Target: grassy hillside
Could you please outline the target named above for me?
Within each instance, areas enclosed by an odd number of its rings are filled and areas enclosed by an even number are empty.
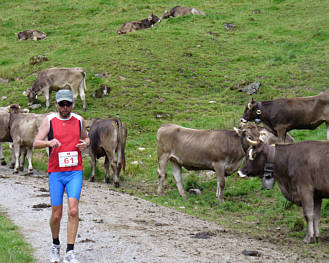
[[[301,239],[305,233],[300,224],[303,220],[302,210],[286,201],[279,190],[262,191],[260,180],[243,181],[234,176],[227,179],[224,204],[218,204],[215,197],[216,183],[214,174],[185,172],[185,187],[198,186],[204,193],[200,196],[189,195],[189,200],[184,200],[178,195],[173,178],[169,172],[165,198],[156,196],[157,177],[156,132],[162,123],[170,122],[193,128],[207,129],[224,128],[230,129],[238,124],[245,106],[251,96],[240,90],[257,80],[261,85],[259,91],[253,97],[258,100],[268,100],[281,97],[313,96],[328,87],[329,54],[328,49],[329,42],[328,23],[329,1],[293,0],[239,0],[208,1],[184,0],[179,2],[154,0],[134,0],[50,1],[2,0],[0,7],[0,79],[0,97],[7,96],[6,100],[0,101],[0,107],[16,102],[27,108],[27,99],[21,93],[31,86],[40,70],[51,67],[83,67],[87,73],[87,112],[82,112],[82,104],[79,99],[75,110],[86,118],[106,117],[118,114],[128,127],[127,152],[127,170],[120,190],[138,195],[157,203],[177,208],[191,214],[231,227],[238,232],[245,232],[252,236],[296,247],[296,252],[308,256],[327,257],[329,233],[328,202],[324,202],[322,210],[321,231],[322,239],[318,245],[303,245]],[[195,7],[205,12],[207,16],[188,16],[164,20],[153,28],[124,35],[117,35],[116,32],[124,22],[142,19],[153,13],[159,16],[177,4]],[[18,41],[14,33],[29,29],[37,29],[48,33],[48,39],[41,41]],[[315,139],[325,139],[325,130],[322,126],[315,131],[293,131],[292,135],[298,140]],[[90,95],[103,83],[111,88],[110,96],[95,98]],[[45,169],[45,154],[40,151],[35,151],[34,167]],[[50,60],[34,66],[29,64],[29,59],[36,55],[45,55]],[[31,111],[39,113],[45,113],[45,98],[40,96],[41,108]],[[90,176],[89,158],[85,157],[85,178]],[[104,172],[100,161],[99,166],[99,180],[103,180]],[[233,23],[235,28],[228,30],[224,29],[226,23]],[[105,74],[104,78],[98,77],[94,74]],[[131,163],[138,160],[138,166]]]

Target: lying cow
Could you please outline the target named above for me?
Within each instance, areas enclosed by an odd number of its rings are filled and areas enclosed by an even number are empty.
[[[217,190],[216,195],[220,202],[224,201],[225,176],[229,176],[238,170],[247,150],[249,145],[245,137],[258,138],[262,129],[264,128],[246,129],[243,131],[236,129],[236,131],[228,130],[199,130],[186,128],[173,124],[164,124],[158,129],[157,136],[158,172],[159,183],[157,191],[159,195],[163,195],[164,182],[166,177],[166,169],[168,161],[170,161],[178,190],[181,196],[187,198],[182,183],[182,166],[188,170],[212,170],[216,172],[217,182]],[[241,136],[247,132],[246,136]]]
[[[91,164],[92,170],[91,174],[90,181],[94,181],[95,172],[96,166],[96,160],[101,157],[105,155],[105,160],[104,165],[106,172],[105,182],[108,183],[110,182],[109,171],[109,165],[110,163],[113,171],[114,183],[115,187],[119,187],[119,177],[121,168],[125,169],[125,149],[127,133],[127,129],[125,124],[117,117],[116,118],[104,119],[96,119],[92,124],[89,131],[88,135],[90,139],[89,154],[91,158]]]
[[[46,33],[42,32],[38,30],[24,30],[26,31],[16,33],[17,37],[18,37],[19,41],[24,40],[33,39],[34,41],[39,40],[43,40],[47,38],[47,37]]]
[[[161,21],[156,15],[152,14],[151,16],[145,19],[139,21],[131,22],[124,23],[121,27],[117,32],[117,34],[125,34],[131,32],[138,31],[136,30],[146,29],[152,27],[153,27],[154,24]]]
[[[277,134],[281,143],[285,142],[287,132],[294,129],[314,129],[324,122],[327,124],[327,138],[329,141],[329,90],[316,96],[295,98],[284,98],[271,101],[265,101],[257,102],[252,99],[247,105],[243,114],[241,121],[245,122],[248,121],[254,121],[257,123],[263,122],[265,126],[269,128],[273,133]]]
[[[18,173],[19,167],[19,158],[22,147],[26,148],[27,152],[28,166],[28,173],[33,173],[32,158],[33,143],[43,119],[45,118],[45,115],[41,114],[24,113],[20,113],[17,105],[11,105],[9,110],[10,114],[9,127],[10,131],[10,135],[12,139],[15,157],[15,162],[14,173]]]
[[[49,68],[51,69],[42,70],[38,75],[31,88],[29,88],[26,92],[22,93],[27,96],[30,105],[34,103],[36,99],[39,94],[43,93],[46,99],[46,109],[49,109],[50,103],[51,91],[54,90],[56,91],[70,85],[73,94],[74,102],[78,95],[78,91],[83,104],[83,109],[86,110],[85,92],[86,90],[86,72],[81,68]]]
[[[319,227],[321,208],[321,203],[323,198],[329,198],[329,178],[328,174],[329,166],[329,142],[325,141],[305,141],[293,144],[285,145],[267,145],[258,141],[248,141],[255,146],[250,149],[239,173],[243,177],[250,176],[263,178],[263,187],[270,190],[274,184],[274,180],[277,181],[283,195],[290,201],[298,205],[303,207],[304,214],[307,224],[307,234],[303,241],[308,243],[318,241],[319,235]]]
[[[169,11],[166,10],[161,19],[164,19],[174,17],[189,15],[191,14],[196,15],[203,15],[204,17],[205,13],[201,11],[200,11],[195,8],[186,7],[180,6],[176,6]]]
[[[10,147],[11,145],[12,139],[10,135],[9,120],[10,120],[9,107],[0,107],[0,157],[1,165],[5,165],[7,164],[4,157],[2,147],[2,143],[4,142],[8,142]],[[12,160],[11,161],[10,167],[14,169],[15,159],[14,151],[11,149]],[[22,156],[23,154],[22,162],[19,169],[23,169],[25,156],[26,154],[26,150],[22,148]],[[17,110],[20,112],[27,113],[29,109],[21,109],[17,104]]]

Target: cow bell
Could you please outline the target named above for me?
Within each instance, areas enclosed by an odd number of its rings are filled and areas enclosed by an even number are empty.
[[[261,119],[257,118],[254,120],[256,124],[260,124],[261,123]]]
[[[268,190],[273,188],[274,184],[275,181],[273,176],[274,170],[274,164],[272,163],[265,163],[264,172],[263,180],[262,181],[262,185],[264,189]]]

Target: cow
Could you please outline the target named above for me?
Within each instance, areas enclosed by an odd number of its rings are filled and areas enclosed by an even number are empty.
[[[158,130],[157,134],[158,178],[158,187],[157,192],[160,196],[164,194],[164,183],[166,176],[166,168],[169,160],[170,161],[178,190],[182,197],[187,198],[182,183],[182,166],[188,170],[212,170],[216,172],[217,182],[217,190],[216,195],[220,203],[224,201],[225,176],[231,175],[238,170],[247,150],[250,145],[246,140],[246,137],[255,138],[259,138],[260,132],[264,129],[260,127],[247,129],[246,128],[231,130],[200,130],[187,128],[173,124],[163,124]],[[261,137],[264,141],[266,134]],[[245,136],[240,136],[244,133],[248,134]]]
[[[18,173],[19,167],[19,158],[22,147],[25,147],[27,151],[28,167],[28,173],[33,173],[32,158],[33,143],[43,119],[45,118],[45,114],[20,113],[16,104],[12,104],[9,109],[10,116],[9,123],[10,135],[12,139],[15,157],[15,164],[13,173]]]
[[[264,126],[268,127],[271,131],[279,137],[280,143],[284,143],[286,138],[286,133],[291,130],[296,129],[310,129],[312,130],[316,128],[321,124],[325,122],[327,127],[327,140],[329,140],[329,90],[328,90],[315,96],[294,98],[282,98],[270,101],[263,101],[257,102],[252,99],[247,105],[243,114],[241,121],[243,122],[250,121],[254,121],[257,123],[263,122]]]
[[[1,165],[5,165],[7,164],[4,157],[3,153],[2,144],[4,142],[8,142],[11,150],[12,159],[11,161],[10,168],[14,168],[15,158],[15,156],[11,146],[12,139],[10,135],[9,120],[10,120],[9,107],[10,106],[6,107],[0,107],[0,157]],[[22,148],[22,153],[23,157],[20,169],[22,169],[24,165],[24,158],[26,154],[26,150]],[[30,111],[27,109],[21,109],[19,105],[17,105],[17,109],[19,112],[26,113]]]
[[[20,32],[16,33],[17,37],[18,37],[19,41],[31,39],[35,40],[33,41],[39,40],[43,40],[47,38],[47,37],[46,33],[42,32],[38,30],[27,30]]]
[[[263,188],[270,189],[274,186],[274,182],[277,182],[282,193],[286,199],[302,207],[307,224],[307,233],[303,241],[307,243],[317,242],[319,237],[319,227],[322,198],[329,198],[329,176],[328,172],[329,168],[329,141],[306,141],[284,145],[280,144],[274,145],[267,145],[257,140],[248,141],[254,146],[249,149],[244,163],[238,173],[243,177],[249,176],[254,177],[259,177],[263,179]]]
[[[185,7],[181,6],[175,6],[175,7],[170,10],[171,11],[166,10],[163,15],[161,19],[165,19],[173,17],[183,16],[192,14],[195,15],[200,15],[205,16],[205,13],[196,9],[196,8]]]
[[[43,93],[46,99],[46,109],[49,109],[50,103],[51,91],[54,90],[56,91],[70,85],[71,91],[72,89],[74,103],[78,95],[79,90],[80,97],[83,103],[83,109],[86,110],[85,92],[86,90],[86,73],[83,68],[76,67],[78,68],[51,68],[43,70],[39,73],[31,88],[30,88],[25,92],[23,94],[28,97],[29,105],[33,104],[39,94]]]
[[[101,157],[105,155],[105,160],[104,165],[106,172],[105,182],[109,184],[110,180],[109,163],[111,165],[113,172],[114,183],[115,187],[120,187],[119,178],[121,167],[125,172],[125,167],[126,163],[125,158],[125,149],[127,133],[127,129],[125,124],[121,122],[120,118],[116,117],[115,118],[103,119],[97,118],[99,119],[94,120],[90,128],[88,135],[90,139],[90,144],[88,148],[91,159],[91,164],[92,170],[91,174],[90,181],[94,181],[95,172],[96,166],[96,160]]]
[[[151,27],[158,22],[162,21],[160,19],[160,18],[153,14],[151,16],[145,19],[133,22],[128,22],[123,24],[117,32],[117,34],[125,34],[131,32],[138,31],[136,30],[146,29]]]

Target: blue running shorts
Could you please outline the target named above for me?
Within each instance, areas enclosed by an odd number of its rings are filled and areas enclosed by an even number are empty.
[[[74,198],[78,200],[80,199],[81,190],[82,186],[83,178],[83,173],[82,169],[77,171],[54,172],[49,173],[49,189],[51,201],[51,206],[59,206],[63,204],[64,188],[66,191],[68,198]]]

